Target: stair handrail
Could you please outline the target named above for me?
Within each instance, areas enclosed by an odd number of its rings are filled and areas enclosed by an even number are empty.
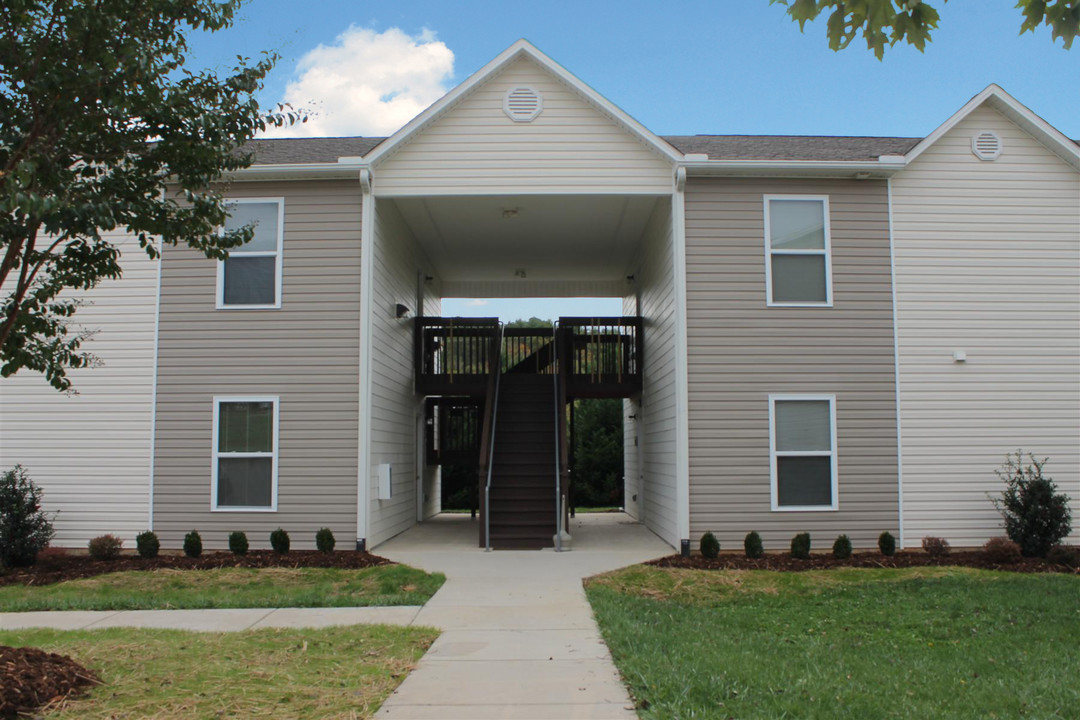
[[[494,440],[497,423],[498,400],[501,374],[501,354],[504,326],[499,322],[497,334],[493,337],[493,345],[490,351],[489,381],[485,414],[485,426],[482,439],[481,460],[485,460],[484,456],[486,453],[486,481],[484,491],[484,527],[485,551],[491,552],[490,527],[490,493],[493,471]]]

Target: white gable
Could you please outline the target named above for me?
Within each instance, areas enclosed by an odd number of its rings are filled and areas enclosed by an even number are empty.
[[[483,70],[384,143],[370,156],[376,196],[554,194],[669,194],[673,188],[674,161],[678,153],[584,86],[561,74],[533,52],[518,52],[494,67]]]

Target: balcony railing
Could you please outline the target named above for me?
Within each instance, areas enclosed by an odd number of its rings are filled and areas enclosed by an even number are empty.
[[[558,325],[560,335],[559,342],[561,370],[566,381],[567,395],[571,397],[625,397],[641,390],[643,349],[642,320],[638,317],[615,317],[579,318],[560,318]]]

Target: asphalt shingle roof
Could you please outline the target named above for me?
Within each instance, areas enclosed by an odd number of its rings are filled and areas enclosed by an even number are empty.
[[[922,138],[898,137],[702,135],[666,136],[662,138],[684,154],[707,154],[710,160],[848,161],[874,161],[883,155],[902,155],[912,149]],[[364,156],[386,139],[379,137],[327,137],[321,138],[266,139],[252,141],[244,148],[255,152],[254,165],[336,162],[339,157]]]

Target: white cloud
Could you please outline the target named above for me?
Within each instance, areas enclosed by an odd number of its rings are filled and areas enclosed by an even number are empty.
[[[412,37],[396,27],[380,33],[352,25],[331,45],[320,45],[303,56],[297,64],[296,79],[287,86],[283,100],[297,109],[306,109],[312,113],[307,122],[283,129],[270,129],[264,137],[383,136],[394,132],[446,93],[453,71],[454,53],[429,30]]]
[[[477,307],[489,305],[489,301],[484,299],[470,299],[465,305],[472,307]]]

